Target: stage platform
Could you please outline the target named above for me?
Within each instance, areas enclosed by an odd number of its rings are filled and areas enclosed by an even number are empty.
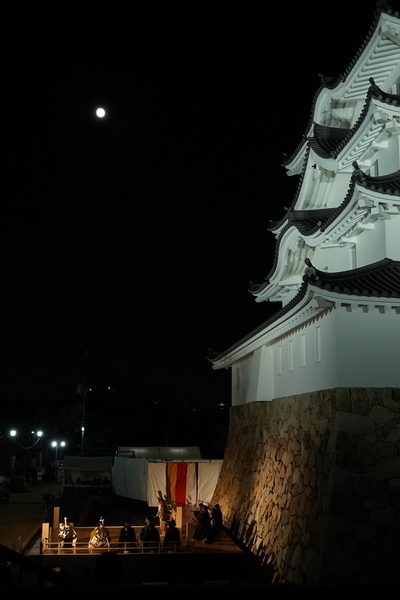
[[[58,529],[48,530],[48,538],[42,542],[41,560],[49,567],[57,569],[80,581],[95,577],[95,570],[98,557],[105,552],[117,552],[123,566],[122,583],[128,584],[143,583],[176,583],[237,582],[242,580],[245,566],[245,555],[223,530],[220,534],[217,544],[204,544],[201,540],[190,541],[193,527],[191,522],[193,507],[186,507],[183,512],[183,522],[180,528],[182,546],[174,551],[164,551],[162,536],[160,546],[151,549],[145,548],[139,543],[127,553],[118,541],[120,527],[107,527],[111,538],[110,547],[94,549],[87,547],[93,527],[75,527],[78,540],[75,548],[62,548],[57,539]],[[142,526],[135,526],[134,528],[137,538]],[[44,538],[47,530],[44,529]]]

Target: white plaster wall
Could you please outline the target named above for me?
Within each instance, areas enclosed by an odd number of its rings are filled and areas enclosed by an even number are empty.
[[[400,314],[391,309],[384,313],[376,309],[365,312],[360,308],[349,311],[344,308],[337,308],[338,364],[340,387],[400,387]]]
[[[232,368],[232,405],[237,405],[246,403],[247,399],[250,381],[252,359],[252,355],[251,355],[235,363]]]
[[[347,172],[342,172],[344,173],[337,172],[334,179],[334,183],[330,191],[329,197],[320,208],[334,208],[339,206],[343,201],[349,189],[350,183],[351,174]]]
[[[385,221],[386,237],[386,248],[387,258],[392,258],[390,259],[400,261],[400,215]]]
[[[262,346],[253,353],[252,357],[250,381],[246,399],[246,402],[263,401],[271,401],[275,396],[274,362],[272,346]]]
[[[356,247],[356,256],[357,268],[374,263],[383,259],[386,258],[386,235],[385,220],[382,219],[375,222],[373,228],[365,230],[358,236]]]
[[[232,404],[235,405],[258,401],[268,401],[277,398],[325,389],[340,387],[400,387],[400,313],[396,313],[394,309],[373,308],[364,312],[363,308],[338,307],[315,319],[269,346],[263,346],[246,359],[239,362],[232,367]]]
[[[336,320],[334,310],[317,319],[303,326],[298,330],[273,344],[275,397],[279,397],[335,387],[337,379],[337,360],[336,333],[335,324]]]
[[[262,348],[258,348],[252,355],[251,366],[249,377],[249,382],[248,389],[245,401],[248,402],[253,402],[257,400],[257,391],[259,383],[261,362],[261,358]]]
[[[344,247],[337,247],[331,248],[317,247],[313,259],[313,265],[319,270],[331,272],[342,272],[354,268],[352,256],[353,251],[351,247],[348,246]]]
[[[260,374],[257,392],[257,401],[271,401],[276,397],[275,389],[274,366],[273,346],[263,346],[262,349],[260,367]]]
[[[387,148],[382,149],[382,150],[378,155],[379,175],[381,176],[394,173],[399,170],[400,159],[400,155],[399,150],[400,139],[398,135],[389,138]]]

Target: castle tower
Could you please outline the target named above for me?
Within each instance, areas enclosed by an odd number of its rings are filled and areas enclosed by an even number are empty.
[[[276,237],[275,259],[266,281],[250,289],[257,302],[279,302],[282,306],[274,315],[228,349],[210,358],[214,369],[230,368],[232,372],[232,419],[225,460],[215,498],[225,509],[226,524],[239,536],[246,540],[251,550],[275,569],[275,577],[282,581],[346,581],[390,581],[400,576],[387,566],[400,560],[400,541],[384,565],[375,548],[400,525],[400,83],[400,14],[382,7],[377,10],[370,32],[346,71],[334,82],[322,81],[311,106],[311,117],[304,137],[294,154],[285,163],[288,175],[300,178],[295,198],[282,219],[272,225],[271,231]]]

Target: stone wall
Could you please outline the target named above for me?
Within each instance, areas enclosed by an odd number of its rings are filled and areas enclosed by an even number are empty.
[[[233,407],[225,458],[212,502],[221,504],[225,523],[235,537],[251,551],[265,571],[272,572],[271,581],[292,583],[311,582],[337,583],[400,582],[400,389],[350,389],[338,388]]]

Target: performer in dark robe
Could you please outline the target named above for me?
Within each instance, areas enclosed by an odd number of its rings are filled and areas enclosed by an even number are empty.
[[[165,534],[164,539],[163,550],[166,552],[173,552],[180,551],[181,546],[180,531],[176,526],[176,522],[173,519],[169,521],[168,526],[167,532]]]
[[[133,552],[133,549],[136,545],[136,535],[134,530],[131,526],[128,516],[125,521],[125,525],[121,530],[119,536],[119,548],[125,552],[123,553]]]

